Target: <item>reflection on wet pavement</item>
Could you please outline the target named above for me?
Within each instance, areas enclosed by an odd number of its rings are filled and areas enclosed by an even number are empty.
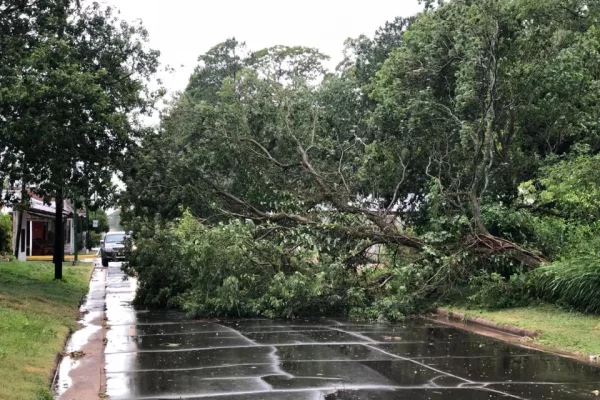
[[[120,268],[110,266],[108,274],[106,312],[109,327],[105,352],[107,393],[112,400],[155,399],[316,400],[467,399],[475,400],[512,399],[589,399],[593,390],[600,388],[600,369],[571,360],[497,341],[451,327],[422,320],[408,321],[399,325],[363,324],[330,319],[291,321],[254,320],[210,321],[193,320],[181,313],[158,311],[136,311],[131,307],[136,281],[124,279]]]

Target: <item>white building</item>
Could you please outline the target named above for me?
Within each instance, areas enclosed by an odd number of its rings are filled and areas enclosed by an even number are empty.
[[[30,201],[29,208],[23,212],[22,226],[20,234],[21,236],[18,255],[19,260],[25,261],[27,256],[47,256],[53,254],[53,246],[56,229],[54,220],[55,218],[56,204],[53,198],[48,205],[43,199],[30,192]],[[64,201],[63,217],[64,247],[65,254],[73,254],[75,238],[73,221],[74,213],[70,201]],[[19,211],[13,209],[9,206],[5,206],[1,209],[3,213],[12,214],[13,232],[13,254],[16,244],[18,231]],[[83,226],[83,217],[79,216],[78,235],[79,242],[82,240],[81,229]],[[16,193],[17,201],[21,193]]]

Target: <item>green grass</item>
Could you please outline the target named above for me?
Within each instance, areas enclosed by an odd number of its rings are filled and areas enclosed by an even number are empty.
[[[470,317],[481,317],[487,320],[506,325],[515,326],[540,333],[538,337],[533,341],[557,350],[580,354],[585,356],[592,355],[600,355],[600,316],[566,311],[553,305],[539,305],[529,307],[499,310],[491,311],[453,306],[443,307],[444,310],[463,313]]]
[[[91,266],[72,267],[64,264],[64,281],[54,281],[53,264],[40,262],[0,262],[0,382],[0,399],[22,400],[41,399],[52,399],[48,386],[55,363],[56,354],[61,352],[64,341],[69,332],[76,329],[79,302],[87,291]]]

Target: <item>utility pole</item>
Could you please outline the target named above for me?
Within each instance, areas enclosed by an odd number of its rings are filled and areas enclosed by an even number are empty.
[[[63,189],[61,186],[58,190],[55,196],[55,202],[56,206],[55,213],[55,229],[54,252],[53,260],[55,265],[55,280],[63,280],[63,271],[64,247],[64,224],[63,215],[64,201],[62,196],[63,194]]]
[[[14,207],[13,209],[18,209],[19,213],[17,225],[17,235],[15,239],[15,248],[14,250],[15,256],[18,260],[20,248],[22,245],[21,241],[26,240],[22,236],[23,215],[26,205],[26,188],[24,174],[22,178],[23,179],[22,183],[20,203],[18,207]]]
[[[88,251],[88,253],[91,249],[90,227],[89,218],[89,209],[87,203],[85,204],[86,218],[86,247]]]

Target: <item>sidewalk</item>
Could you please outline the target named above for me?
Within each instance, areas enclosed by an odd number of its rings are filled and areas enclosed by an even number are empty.
[[[82,317],[79,322],[83,327],[79,330],[74,332],[67,344],[64,357],[59,367],[56,388],[59,400],[100,399],[100,394],[105,392],[104,359],[104,343],[106,335],[105,317],[108,269],[95,266],[90,284],[90,288],[85,300],[80,309]]]

